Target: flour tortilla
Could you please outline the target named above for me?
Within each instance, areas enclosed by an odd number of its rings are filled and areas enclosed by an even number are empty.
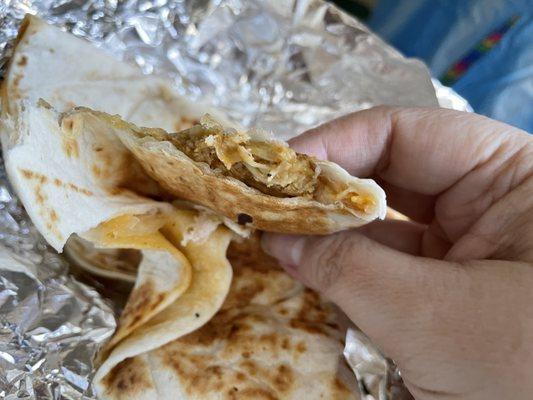
[[[198,326],[189,321],[188,310],[178,306],[183,301],[198,302],[202,308],[202,318],[192,321],[199,325],[216,312],[228,290],[231,278],[231,269],[225,257],[225,247],[232,233],[221,227],[211,227],[207,235],[199,229],[195,230],[202,239],[197,245],[190,241],[205,258],[204,263],[218,269],[211,275],[199,275],[202,270],[193,262],[194,254],[184,254],[188,248],[181,246],[182,237],[197,220],[199,211],[178,209],[169,203],[158,202],[125,187],[139,187],[142,193],[153,189],[151,180],[144,176],[127,150],[98,118],[80,119],[57,113],[48,103],[40,101],[34,106],[22,101],[18,111],[4,120],[2,132],[3,153],[8,176],[36,227],[56,250],[61,251],[68,237],[74,233],[104,248],[140,249],[142,256],[134,288],[120,317],[119,326],[109,346],[114,346],[160,315],[175,321],[185,321],[190,330]],[[195,290],[195,282],[200,278],[207,287],[206,295]],[[177,329],[163,336],[169,340],[180,336]],[[164,324],[159,324],[153,331],[157,331]],[[143,347],[136,347],[137,351],[142,352]]]
[[[360,399],[353,374],[343,360],[344,320],[333,306],[288,276],[265,255],[255,251],[256,246],[252,245],[249,250],[239,249],[231,258],[235,273],[229,294],[219,312],[203,327],[166,345],[127,359],[117,364],[103,377],[99,370],[95,384],[99,398],[108,400],[181,399]]]
[[[352,177],[341,167],[331,162],[312,159],[318,188],[325,179],[336,187],[341,187],[334,195],[361,198],[369,204],[363,209],[357,209],[346,206],[346,200],[341,198],[327,203],[315,199],[301,196],[283,197],[268,194],[248,185],[244,182],[231,176],[224,175],[204,162],[194,161],[176,147],[171,141],[173,136],[190,135],[189,131],[170,134],[160,129],[141,128],[116,116],[78,107],[68,114],[73,118],[84,119],[97,118],[130,149],[149,175],[171,194],[202,205],[216,212],[238,224],[267,231],[300,234],[326,234],[366,224],[377,218],[384,218],[387,210],[384,191],[372,180]],[[202,134],[204,129],[208,133],[224,130],[218,123],[213,129],[213,121],[191,128]],[[291,151],[284,143],[273,141],[261,141],[284,151]],[[232,136],[247,134],[232,130],[220,134],[224,143]]]
[[[226,227],[219,227],[216,232],[212,235],[202,244],[191,242],[184,247],[183,251],[193,267],[192,279],[188,289],[180,298],[162,312],[157,315],[116,345],[112,342],[102,353],[103,361],[95,376],[94,381],[97,388],[100,383],[116,365],[128,358],[145,353],[162,346],[177,338],[194,331],[210,320],[220,308],[228,292],[232,277],[232,268],[225,256],[226,250],[232,235]],[[178,240],[182,237],[182,233],[178,233],[174,239]]]
[[[27,15],[22,23],[13,56],[2,87],[3,113],[16,113],[15,105],[22,99],[34,104],[42,97],[57,110],[63,112],[75,106],[84,106],[114,114],[118,114],[128,120],[143,126],[163,128],[172,131],[183,129],[190,126],[208,110],[227,123],[231,123],[221,113],[199,102],[193,103],[176,93],[170,80],[155,76],[143,75],[137,67],[115,59],[112,55],[96,47],[87,41],[76,37],[57,28],[32,15]]]
[[[3,113],[17,113],[16,104],[22,99],[34,104],[41,97],[59,111],[66,111],[75,105],[84,106],[114,114],[141,126],[156,127],[172,132],[187,128],[207,112],[226,127],[237,127],[215,110],[199,103],[193,103],[169,90],[169,81],[156,77],[142,75],[135,67],[116,60],[87,42],[59,30],[32,16],[28,16],[24,21],[2,92]],[[245,226],[264,230],[294,233],[323,234],[358,226],[385,215],[385,197],[383,192],[373,181],[353,178],[337,165],[326,162],[316,162],[322,173],[339,182],[347,182],[375,200],[375,207],[367,212],[349,211],[340,203],[326,204],[300,197],[282,198],[265,195],[235,179],[220,179],[204,164],[194,162],[166,141],[152,140],[144,135],[124,135],[120,137],[135,154],[152,177],[176,195],[207,207],[235,224],[244,222]],[[176,166],[168,169],[168,162],[174,162]],[[179,175],[189,179],[180,182]]]

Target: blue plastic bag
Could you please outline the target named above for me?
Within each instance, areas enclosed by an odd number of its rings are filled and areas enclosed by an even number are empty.
[[[408,56],[421,58],[427,63],[433,75],[437,78],[445,80],[468,65],[451,84],[452,88],[469,101],[476,112],[533,132],[533,0],[379,0],[369,22],[370,27],[382,37]],[[482,45],[495,36],[502,39],[489,49]]]

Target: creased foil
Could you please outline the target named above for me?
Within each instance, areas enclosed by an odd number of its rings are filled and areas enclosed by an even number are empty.
[[[437,98],[426,68],[421,62],[404,58],[374,35],[363,25],[330,5],[317,0],[256,1],[230,0],[0,0],[0,71],[5,71],[19,24],[25,13],[35,14],[109,51],[115,56],[137,64],[144,72],[166,75],[174,82],[177,90],[193,99],[201,98],[221,109],[231,118],[245,125],[271,130],[285,140],[315,125],[343,114],[377,105],[437,106]],[[0,398],[93,399],[89,381],[93,370],[92,357],[98,347],[111,333],[115,326],[112,311],[95,291],[68,276],[66,262],[47,248],[43,240],[35,230],[9,188],[2,168],[0,175],[0,273]],[[348,334],[345,355],[356,376],[365,399],[404,399],[405,392],[398,372],[360,332],[351,329]],[[468,104],[454,93],[436,85],[439,102],[442,106],[468,110]]]
[[[93,358],[97,349],[113,333],[115,322],[110,308],[93,289],[76,281],[67,274],[67,265],[58,255],[48,248],[13,194],[5,175],[2,160],[0,172],[0,399],[79,399],[91,397],[90,379],[93,373]]]

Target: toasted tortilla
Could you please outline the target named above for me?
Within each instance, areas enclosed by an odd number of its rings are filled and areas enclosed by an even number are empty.
[[[134,399],[259,399],[360,399],[353,374],[343,359],[344,319],[332,305],[288,276],[264,254],[256,252],[252,261],[250,252],[237,249],[231,257],[235,272],[229,295],[220,310],[206,325],[191,333],[156,349],[123,360],[105,373],[98,371],[95,381],[98,396],[105,400]],[[253,242],[249,249],[256,249]]]
[[[204,317],[193,321],[197,324],[203,323],[216,312],[228,290],[231,278],[231,269],[224,253],[231,234],[225,228],[214,225],[203,231],[196,225],[200,211],[179,209],[169,203],[152,200],[147,193],[159,193],[158,186],[146,176],[128,151],[99,118],[81,119],[60,114],[41,99],[36,106],[23,101],[17,105],[20,109],[3,120],[1,137],[8,176],[36,227],[57,251],[61,251],[66,241],[74,233],[97,246],[107,249],[140,250],[141,258],[134,287],[119,321],[119,326],[109,345],[110,349],[162,314],[170,320],[184,323],[191,329],[198,326],[189,321],[188,311],[179,305],[182,301],[199,303]],[[204,275],[187,246],[194,246],[206,258],[202,263],[218,269],[210,276]],[[203,294],[194,288],[198,279],[210,289]],[[177,329],[164,336],[168,340],[179,337],[180,333]],[[196,233],[185,246],[182,239],[192,231]]]
[[[119,138],[142,165],[147,173],[168,192],[180,198],[201,204],[237,224],[266,231],[303,234],[325,234],[365,224],[377,218],[384,218],[387,210],[384,192],[373,180],[352,177],[338,165],[295,152],[284,143],[277,141],[255,140],[245,133],[226,129],[206,118],[202,124],[172,135],[161,129],[139,127],[116,116],[82,107],[77,107],[65,115],[65,119],[82,125],[87,121],[92,121],[111,135]]]

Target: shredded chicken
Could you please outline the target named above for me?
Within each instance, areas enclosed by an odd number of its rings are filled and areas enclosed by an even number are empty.
[[[310,157],[303,155],[297,154],[291,149],[281,144],[249,140],[247,135],[236,133],[214,132],[210,130],[206,130],[198,125],[188,130],[174,135],[169,135],[168,139],[179,149],[192,159],[198,162],[204,162],[221,173],[234,177],[249,186],[253,187],[266,194],[279,197],[294,197],[299,196],[311,198],[315,190],[316,184],[315,166]]]
[[[167,139],[194,161],[203,162],[219,173],[236,178],[249,186],[257,189],[263,193],[278,197],[303,197],[313,199],[328,204],[340,201],[348,207],[367,212],[375,205],[370,197],[361,195],[346,187],[337,187],[331,182],[320,175],[320,171],[312,157],[298,153],[283,144],[270,141],[260,141],[252,140],[247,134],[231,130],[226,130],[215,124],[201,124],[176,134],[168,134]]]

